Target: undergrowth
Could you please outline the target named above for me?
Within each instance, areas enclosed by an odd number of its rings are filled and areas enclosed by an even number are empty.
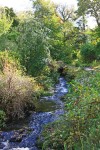
[[[85,70],[78,72],[77,76],[74,81],[73,79],[70,83],[69,93],[66,95],[65,100],[65,109],[66,113],[57,121],[49,125],[47,125],[42,133],[42,141],[40,137],[39,143],[41,146],[43,150],[87,150],[85,149],[92,150],[99,150],[100,148],[100,68],[85,72],[87,71],[83,71]]]
[[[35,99],[37,98],[37,94],[41,89],[36,80],[32,77],[26,76],[23,72],[23,70],[19,69],[19,64],[17,64],[16,60],[13,59],[9,57],[7,52],[2,52],[3,56],[5,57],[1,57],[2,55],[0,55],[0,65],[1,65],[0,72],[0,128],[3,127],[4,127],[6,121],[10,119],[12,119],[12,120],[21,118],[25,117],[25,114],[30,111],[30,109],[34,110],[35,106],[33,99]]]

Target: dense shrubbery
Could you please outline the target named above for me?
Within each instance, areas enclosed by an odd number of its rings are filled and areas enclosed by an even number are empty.
[[[33,102],[32,101],[34,93],[36,90],[35,84],[33,79],[28,77],[17,75],[19,74],[13,73],[12,73],[10,69],[10,73],[7,69],[6,72],[2,75],[0,75],[0,108],[6,112],[7,116],[9,116],[9,118],[14,117],[15,117],[19,118],[24,116],[25,108],[26,110],[28,106],[32,105],[34,106]]]
[[[82,45],[81,51],[81,55],[84,62],[88,62],[89,63],[97,59],[100,59],[99,56],[100,58],[100,48],[99,50],[100,46],[100,44],[98,41],[97,45],[92,45],[94,44],[89,43]]]
[[[68,149],[69,150],[73,149],[78,150],[87,150],[85,149],[91,150],[93,149],[98,150],[100,145],[100,140],[99,142],[100,136],[100,96],[99,92],[100,88],[100,72],[96,71],[84,72],[79,73],[76,79],[71,82],[71,87],[69,93],[65,98],[66,102],[66,111],[67,111],[61,119],[45,128],[43,134],[43,144],[42,148],[46,150],[49,149],[60,150],[64,150]]]
[[[87,42],[81,45],[80,53],[82,57],[83,62],[88,63],[90,63],[94,61],[95,60],[100,60],[100,28],[99,27],[94,30],[92,32],[91,30],[86,32],[90,32],[86,34],[88,35],[87,39]]]
[[[91,62],[96,59],[96,53],[94,45],[93,45],[89,43],[87,44],[82,45],[81,54],[84,61],[85,62]]]
[[[13,68],[15,72],[15,69],[17,72],[17,70],[21,71],[20,74],[24,68],[22,70],[22,68],[19,62],[17,53],[10,50],[6,50],[4,51],[0,51],[0,73],[4,73],[2,72],[6,69],[4,68],[9,68],[10,69],[11,68],[13,72]]]

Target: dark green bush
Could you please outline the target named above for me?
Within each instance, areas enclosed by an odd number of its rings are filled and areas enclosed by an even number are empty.
[[[95,46],[89,43],[85,44],[81,47],[81,54],[83,61],[87,62],[91,62],[97,58],[96,53],[96,51]]]

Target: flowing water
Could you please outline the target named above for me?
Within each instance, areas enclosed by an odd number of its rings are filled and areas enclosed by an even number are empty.
[[[45,104],[45,106],[43,106],[43,112],[40,108],[38,109],[42,111],[40,112],[34,112],[29,119],[29,121],[28,128],[24,128],[19,130],[15,130],[4,132],[0,132],[0,150],[38,150],[37,146],[36,148],[36,143],[37,139],[40,134],[42,130],[43,126],[58,119],[59,119],[59,115],[63,114],[64,112],[64,104],[61,100],[62,97],[68,92],[67,87],[67,85],[65,80],[62,76],[60,79],[59,77],[59,83],[55,86],[54,91],[52,95],[52,96],[43,97],[41,98],[39,103],[40,103],[42,107],[42,104]]]

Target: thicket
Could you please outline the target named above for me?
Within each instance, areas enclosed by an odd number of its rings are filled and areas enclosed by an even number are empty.
[[[82,44],[81,52],[82,58],[84,62],[92,62],[92,61],[97,59],[97,57],[96,53],[97,55],[96,48],[93,44],[89,43],[88,43],[83,45]]]
[[[51,56],[49,54],[49,46],[48,41],[49,39],[47,35],[48,29],[35,18],[34,18],[32,13],[28,13],[26,12],[23,14],[19,15],[19,20],[18,18],[13,11],[13,10],[6,7],[7,8],[0,8],[0,13],[1,11],[0,18],[0,128],[4,126],[5,125],[5,121],[9,119],[17,119],[22,118],[26,115],[24,114],[30,111],[30,109],[34,110],[35,109],[35,105],[33,101],[35,99],[39,99],[40,95],[44,93],[46,93],[51,86],[53,86],[58,77],[56,61],[52,60]]]
[[[90,63],[94,61],[95,60],[96,60],[100,61],[100,28],[96,28],[93,32],[89,32],[88,34],[89,38],[88,36],[87,41],[86,43],[82,44],[80,51],[80,53],[82,57],[83,62]]]
[[[21,67],[18,61],[12,57],[10,55],[10,51],[3,51],[5,52],[0,52],[0,72],[1,70],[0,77],[0,109],[2,113],[6,114],[1,117],[0,115],[0,118],[2,121],[1,125],[2,124],[3,126],[3,121],[5,121],[5,117],[6,115],[6,119],[20,118],[24,117],[25,113],[30,107],[34,108],[34,104],[32,100],[34,99],[37,91],[39,91],[39,87],[37,83],[34,78],[26,76],[23,72]],[[4,116],[4,120],[3,118]]]

